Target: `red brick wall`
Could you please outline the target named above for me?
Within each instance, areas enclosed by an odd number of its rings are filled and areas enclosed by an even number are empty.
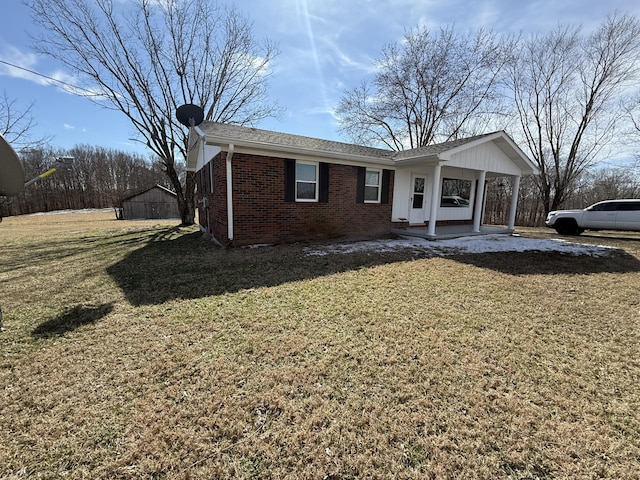
[[[226,152],[222,152],[214,158],[213,178],[213,194],[210,195],[209,207],[210,229],[212,234],[215,239],[224,245],[227,245],[228,241],[227,201],[226,192]]]
[[[233,170],[234,245],[238,246],[261,243],[285,243],[303,240],[315,240],[342,237],[355,238],[380,236],[388,233],[392,227],[391,216],[391,193],[388,204],[356,204],[357,167],[337,164],[329,164],[329,203],[305,202],[285,202],[285,159],[234,153],[232,162]],[[225,180],[225,165],[226,151],[214,158],[214,194],[210,196],[210,227],[212,235],[224,245],[227,241],[227,214]],[[391,172],[389,190],[393,192],[393,172]]]

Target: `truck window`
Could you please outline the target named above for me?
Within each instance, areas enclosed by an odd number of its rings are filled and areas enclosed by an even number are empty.
[[[640,202],[622,202],[618,204],[618,210],[623,211],[635,211],[640,210]]]
[[[617,202],[606,202],[608,203],[604,203],[593,205],[594,206],[588,208],[587,210],[592,211],[612,211],[617,210],[616,205],[617,207]]]

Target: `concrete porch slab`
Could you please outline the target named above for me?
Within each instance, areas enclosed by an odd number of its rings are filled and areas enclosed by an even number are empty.
[[[445,226],[436,226],[435,235],[428,235],[428,228],[395,228],[391,230],[392,234],[400,236],[420,237],[430,240],[436,240],[449,239],[470,236],[474,236],[496,234],[512,234],[514,230],[501,226],[481,226],[480,232],[473,232],[473,225],[447,225]]]

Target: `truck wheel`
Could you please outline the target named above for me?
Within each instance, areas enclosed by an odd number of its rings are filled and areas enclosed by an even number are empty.
[[[576,221],[573,219],[564,219],[557,222],[555,226],[557,232],[562,235],[580,235],[583,230],[578,227]]]

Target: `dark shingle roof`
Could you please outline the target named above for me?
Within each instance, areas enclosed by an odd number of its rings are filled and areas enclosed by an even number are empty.
[[[396,152],[394,156],[393,155],[394,160],[400,160],[410,158],[432,156],[458,147],[475,141],[481,138],[494,134],[495,132],[454,140],[442,143],[425,146],[407,150]]]
[[[309,137],[247,127],[209,122],[205,122],[200,127],[206,135],[219,139],[229,139],[230,143],[241,140],[243,144],[252,144],[256,146],[273,147],[290,147],[296,149],[307,150],[311,152],[320,152],[368,157],[372,158],[393,159],[393,151],[357,145]]]
[[[233,125],[210,122],[203,122],[199,127],[210,140],[217,144],[233,144],[239,147],[269,150],[282,154],[284,153],[305,154],[313,156],[328,156],[358,161],[367,161],[391,165],[409,162],[425,160],[474,142],[485,137],[493,136],[496,144],[511,160],[517,163],[525,170],[530,170],[535,174],[536,168],[526,156],[503,131],[489,133],[402,151],[395,151],[345,143],[242,126]]]

